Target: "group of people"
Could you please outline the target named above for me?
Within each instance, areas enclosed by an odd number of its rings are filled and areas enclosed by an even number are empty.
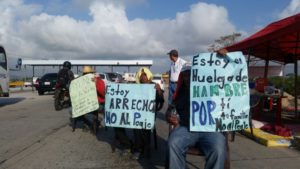
[[[133,154],[132,159],[138,159],[142,156],[150,157],[150,146],[151,130],[141,129],[133,129],[134,139],[129,138],[125,128],[120,128],[114,127],[115,137],[115,144],[117,144],[112,147],[119,146],[122,150],[122,154]],[[83,68],[82,75],[91,74],[96,75],[91,80],[95,82],[98,100],[99,106],[99,110],[94,111],[82,116],[78,117],[72,119],[72,128],[74,132],[78,121],[82,121],[91,131],[96,136],[100,122],[98,119],[98,114],[104,114],[105,90],[105,84],[103,80],[97,75],[94,69],[90,66],[84,66]],[[63,64],[63,68],[59,71],[58,76],[58,83],[62,83],[64,88],[69,88],[71,81],[75,78],[71,70],[71,63],[67,61]],[[136,74],[136,84],[151,84],[153,76],[152,72],[146,67],[141,67]],[[156,104],[155,110],[157,111],[161,110],[164,104],[164,100],[163,91],[158,84],[155,84],[156,94],[155,100]]]
[[[167,140],[166,168],[175,169],[182,169],[186,167],[186,163],[185,159],[188,148],[193,145],[197,144],[205,156],[206,162],[205,169],[220,169],[224,168],[224,163],[226,158],[226,141],[225,137],[222,133],[214,132],[192,132],[189,130],[190,94],[190,64],[180,57],[177,50],[173,49],[168,54],[171,61],[169,79],[168,109],[166,113],[166,121],[175,128],[169,135],[168,142]],[[151,130],[137,129],[133,129],[134,139],[130,139],[127,134],[125,128],[114,128],[116,142],[117,141],[122,147],[124,154],[132,153],[134,159],[138,159],[142,156],[150,157],[150,138]],[[75,129],[76,121],[81,119],[91,126],[92,131],[96,134],[99,124],[98,117],[98,113],[103,113],[105,97],[105,83],[97,76],[92,80],[95,81],[100,109],[90,113],[93,117],[92,123],[90,123],[83,117],[74,118],[73,129]],[[140,68],[136,75],[136,83],[143,84],[152,83],[152,72],[147,68]],[[163,91],[158,84],[155,84],[156,92],[156,111],[161,110],[164,104],[164,100]],[[83,69],[83,74],[94,73],[96,72],[89,66],[85,66]],[[227,51],[225,50],[219,50],[217,54],[226,55]],[[172,108],[176,107],[177,115],[169,112]],[[70,64],[65,64],[69,66],[66,69],[70,70]],[[72,73],[64,73],[68,75]],[[73,78],[69,78],[71,82]]]
[[[105,85],[103,81],[99,76],[95,76],[94,79],[90,79],[96,82],[95,83],[97,91],[97,97],[99,105],[99,109],[93,112],[89,113],[89,115],[92,115],[92,122],[91,122],[84,116],[82,116],[72,119],[72,130],[75,131],[76,125],[78,121],[83,121],[87,126],[91,128],[91,131],[95,134],[97,133],[98,127],[100,123],[98,119],[98,114],[99,112],[103,112],[104,108],[105,94]],[[63,88],[69,90],[71,81],[75,79],[74,74],[71,69],[72,65],[69,61],[65,61],[63,64],[63,68],[58,72],[57,82],[58,86],[61,86],[58,88]],[[89,66],[84,66],[82,73],[82,75],[90,74],[94,74],[96,72]]]

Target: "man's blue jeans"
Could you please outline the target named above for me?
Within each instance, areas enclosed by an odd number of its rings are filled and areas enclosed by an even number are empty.
[[[169,105],[172,104],[173,96],[174,92],[175,93],[177,85],[177,83],[171,82],[169,84],[169,92],[168,101]]]
[[[225,137],[222,133],[214,132],[191,132],[185,127],[181,126],[172,131],[169,137],[168,142],[168,152],[169,169],[186,169],[186,163],[185,159],[186,155],[186,151],[188,150],[188,146],[194,145],[198,142],[202,152],[204,153],[206,161],[205,169],[224,169],[224,164],[226,157],[226,141]]]

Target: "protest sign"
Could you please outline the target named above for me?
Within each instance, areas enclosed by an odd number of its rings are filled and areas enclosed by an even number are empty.
[[[232,53],[228,53],[226,57],[217,57],[215,53],[203,53],[193,57],[191,72],[190,95],[190,131],[196,131],[210,132],[219,131],[231,131],[244,129],[249,127],[249,97],[248,76],[247,65],[244,57],[241,52],[234,52]]]
[[[72,106],[72,116],[73,118],[78,117],[80,116],[96,110],[99,108],[99,103],[98,103],[96,87],[95,82],[91,81],[94,76],[93,74],[87,74],[71,81],[70,88],[70,95]]]
[[[123,84],[111,83],[106,86],[105,107],[105,126],[128,128],[143,129],[151,129],[154,127],[155,113],[155,95],[156,93],[154,84]]]

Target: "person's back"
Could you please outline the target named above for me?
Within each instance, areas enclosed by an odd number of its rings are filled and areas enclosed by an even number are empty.
[[[63,67],[58,73],[57,83],[60,84],[61,87],[68,89],[71,81],[74,79],[74,75],[72,71],[71,70],[71,63],[67,61],[65,63],[64,61]]]

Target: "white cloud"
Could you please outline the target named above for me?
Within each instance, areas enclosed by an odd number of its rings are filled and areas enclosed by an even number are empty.
[[[300,12],[300,0],[291,0],[291,1],[287,7],[279,14],[279,18],[283,18],[296,14]]]
[[[175,19],[166,19],[146,20],[139,18],[133,20],[129,20],[126,14],[126,3],[109,3],[112,1],[92,1],[89,10],[91,19],[87,21],[78,19],[65,15],[51,15],[41,11],[41,6],[26,4],[21,0],[2,0],[0,3],[1,17],[6,19],[0,19],[0,39],[12,56],[10,57],[36,58],[75,59],[122,59],[145,58],[166,57],[166,53],[171,49],[175,48],[179,49],[181,55],[190,56],[202,51],[206,51],[207,47],[216,39],[222,36],[236,32],[235,27],[229,22],[228,17],[227,10],[223,7],[212,4],[200,3],[192,5],[188,11],[177,13]],[[142,0],[136,0],[142,2]]]

